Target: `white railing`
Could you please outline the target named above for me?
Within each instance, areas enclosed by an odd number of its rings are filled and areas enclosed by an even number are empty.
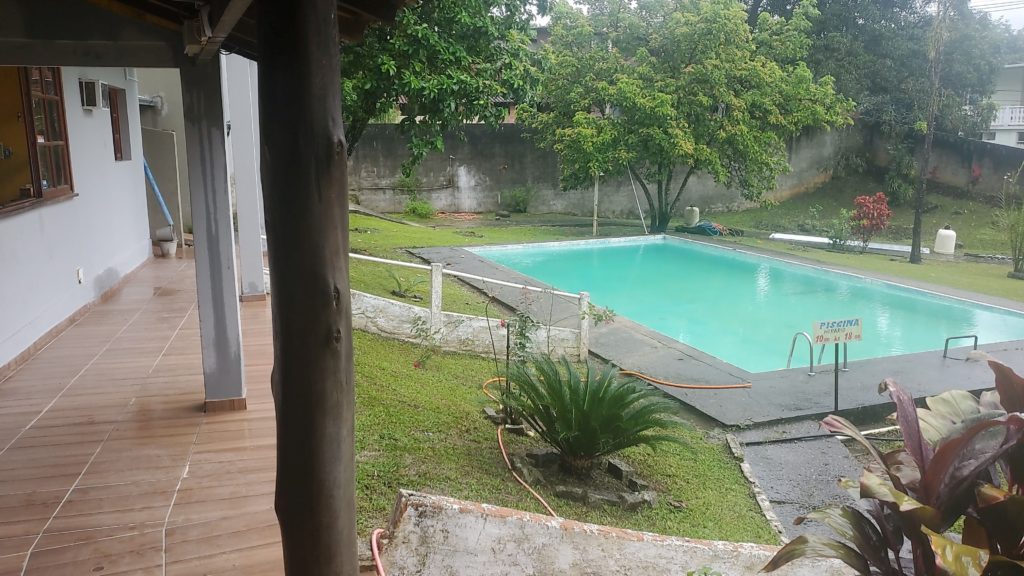
[[[447,275],[464,279],[487,283],[550,295],[550,297],[559,297],[573,299],[578,302],[579,318],[579,341],[580,359],[585,362],[589,353],[589,315],[590,299],[587,291],[577,294],[505,281],[447,269],[441,263],[421,264],[392,260],[360,254],[350,253],[349,258],[426,271],[430,271],[430,332],[441,335],[444,329],[442,309],[442,276]]]
[[[360,254],[350,253],[349,258],[426,271],[430,271],[430,332],[440,337],[444,330],[444,316],[442,312],[442,285],[443,275],[519,289],[558,297],[574,299],[578,302],[579,320],[578,330],[580,359],[585,362],[589,354],[590,304],[590,296],[586,291],[576,294],[545,288],[520,284],[447,269],[442,264],[434,263],[427,265],[381,258]],[[269,268],[265,267],[264,274],[269,276]]]
[[[589,318],[590,298],[587,292],[576,294],[545,288],[515,283],[447,269],[441,263],[421,264],[392,260],[359,254],[350,253],[349,258],[421,270],[430,271],[430,328],[432,333],[439,334],[444,330],[442,307],[442,276],[447,275],[464,279],[487,283],[550,295],[550,297],[559,297],[577,300],[579,313],[579,341],[580,359],[585,361],[589,353]]]
[[[991,125],[992,128],[1009,127],[1013,127],[1024,126],[1024,106],[1004,106],[998,109],[996,116]]]

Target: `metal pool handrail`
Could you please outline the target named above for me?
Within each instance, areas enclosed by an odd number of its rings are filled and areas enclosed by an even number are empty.
[[[847,363],[848,357],[848,344],[845,342],[842,343],[843,349],[843,365],[840,371],[848,371]],[[822,344],[820,350],[819,349],[818,363],[819,367],[822,363],[823,355],[826,348],[826,344]]]
[[[973,339],[973,350],[978,350],[978,335],[971,335],[953,336],[945,339],[944,349],[943,354],[943,358],[947,358],[948,349],[949,347],[950,341],[954,340],[963,339]]]
[[[810,335],[806,332],[797,332],[793,337],[787,361],[786,369],[790,368],[793,355],[797,341],[801,335],[807,340],[809,352],[809,361],[810,365],[808,375],[813,376],[815,375],[814,368],[814,362],[813,343]]]

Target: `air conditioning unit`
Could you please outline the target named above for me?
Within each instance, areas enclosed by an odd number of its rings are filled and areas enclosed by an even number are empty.
[[[79,86],[82,108],[90,110],[100,109],[109,110],[109,87],[106,83],[92,79],[79,79]]]

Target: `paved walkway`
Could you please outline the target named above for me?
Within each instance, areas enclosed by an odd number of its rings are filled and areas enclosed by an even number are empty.
[[[209,415],[202,413],[204,394],[192,260],[158,260],[144,265],[110,301],[100,304],[0,384],[0,575],[38,574],[55,575],[71,574],[196,575],[204,574],[275,575],[283,573],[278,528],[273,510],[275,463],[275,429],[269,379],[272,361],[269,302],[243,304],[242,316],[249,410]]]

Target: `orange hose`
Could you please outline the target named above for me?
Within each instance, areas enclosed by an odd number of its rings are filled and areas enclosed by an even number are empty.
[[[501,382],[505,381],[505,377],[495,377],[485,381],[482,385],[482,389],[485,395],[495,402],[500,404],[500,400],[489,392],[488,385],[495,382]]]
[[[664,386],[685,389],[709,390],[738,389],[751,388],[751,383],[744,383],[724,385],[707,385],[685,384],[674,383],[657,379],[647,375],[638,372],[626,370],[620,370],[620,374],[629,376],[633,376],[649,382]]]
[[[386,532],[382,529],[374,529],[371,535],[371,550],[377,576],[387,576],[380,557],[379,537]]]
[[[497,439],[505,462],[512,476],[536,498],[543,506],[551,516],[558,517],[556,513],[542,497],[513,470],[511,463],[503,443],[503,433],[504,425],[499,425],[497,429]]]

